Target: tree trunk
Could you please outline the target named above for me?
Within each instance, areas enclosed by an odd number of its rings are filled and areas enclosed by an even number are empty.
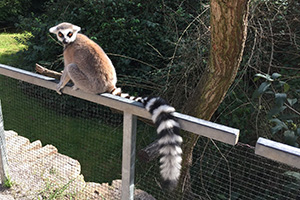
[[[202,76],[194,91],[193,95],[187,101],[184,108],[184,113],[206,120],[210,120],[210,119],[224,98],[230,86],[234,80],[241,62],[247,33],[247,21],[249,5],[249,0],[211,0],[210,5],[211,44],[209,66]],[[192,162],[192,155],[193,149],[199,137],[198,135],[190,134],[183,134],[184,141],[183,148],[183,160],[182,165],[183,167],[179,185],[181,186],[180,191],[184,191],[185,195],[190,192],[189,169]]]

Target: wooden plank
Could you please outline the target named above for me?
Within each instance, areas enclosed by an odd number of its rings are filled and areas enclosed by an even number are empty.
[[[300,169],[300,149],[295,147],[294,147],[284,144],[270,140],[263,138],[260,137],[257,142],[256,145],[255,150],[255,154],[274,160],[280,162],[287,164]]]

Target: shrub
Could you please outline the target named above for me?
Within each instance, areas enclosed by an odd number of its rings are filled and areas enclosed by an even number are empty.
[[[112,60],[116,68],[119,79],[120,86],[137,86],[133,91],[141,93],[142,89],[148,89],[148,91],[157,90],[157,87],[163,88],[166,81],[165,77],[155,78],[153,74],[167,68],[167,65],[174,56],[173,54],[179,32],[174,33],[175,28],[179,31],[183,30],[188,22],[193,19],[192,14],[188,12],[180,5],[180,1],[169,1],[165,2],[156,0],[149,1],[133,0],[135,1],[120,0],[116,1],[108,0],[99,1],[93,0],[75,0],[73,1],[50,1],[45,6],[45,13],[40,16],[33,15],[28,18],[21,17],[18,27],[24,30],[31,32],[34,37],[28,41],[28,50],[23,54],[27,63],[27,69],[34,70],[34,62],[39,62],[51,69],[59,71],[63,68],[62,63],[62,58],[57,56],[62,54],[62,49],[56,42],[56,38],[48,32],[49,28],[61,22],[66,21],[82,27],[82,32],[95,41],[106,51]],[[183,65],[174,65],[173,67],[183,68]],[[174,55],[176,56],[181,52],[179,51]]]

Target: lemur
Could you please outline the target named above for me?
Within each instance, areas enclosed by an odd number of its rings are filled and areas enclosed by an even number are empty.
[[[57,93],[61,94],[60,90],[71,80],[72,80],[74,84],[73,89],[79,89],[89,93],[98,94],[106,92],[123,97],[132,99],[141,102],[144,106],[152,115],[152,121],[155,123],[158,137],[160,160],[160,172],[162,179],[162,186],[170,191],[176,187],[180,175],[182,156],[181,158],[182,150],[180,146],[182,142],[182,138],[179,134],[180,125],[179,124],[173,115],[175,109],[166,103],[166,101],[159,97],[147,97],[143,98],[139,97],[132,97],[127,94],[122,93],[120,88],[116,88],[117,78],[115,68],[109,58],[100,46],[83,34],[77,33],[82,29],[78,26],[65,22],[57,25],[49,29],[50,32],[56,34],[59,41],[63,43],[64,49],[63,53],[64,59],[64,69],[59,83],[58,84],[56,89]]]

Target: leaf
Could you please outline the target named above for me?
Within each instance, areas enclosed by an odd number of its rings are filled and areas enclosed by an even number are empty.
[[[283,111],[287,108],[286,106],[283,106],[279,107],[275,107],[270,110],[268,114],[268,116],[269,118],[273,116],[275,116],[282,112]]]
[[[271,79],[276,79],[282,76],[281,74],[277,73],[273,73],[271,77],[273,78]]]
[[[293,177],[299,181],[300,181],[300,173],[292,171],[286,171],[288,172],[284,172],[284,176],[285,175]]]
[[[296,135],[295,137],[295,132],[290,130],[286,130],[284,133],[285,141],[287,144],[295,146],[297,144],[296,141],[298,137]]]
[[[271,132],[273,135],[277,133],[279,131],[283,129],[286,129],[287,131],[288,128],[286,124],[277,118],[273,119],[269,120],[271,121],[269,122],[277,124],[271,128]]]
[[[254,77],[260,77],[255,80],[258,80],[259,78],[263,78],[269,81],[273,81],[275,80],[271,79],[270,75],[267,74],[265,75],[259,73],[254,75],[256,76]]]
[[[271,83],[267,82],[263,82],[258,89],[259,94],[262,94],[270,87]]]
[[[282,131],[282,126],[278,125],[277,125],[273,127],[272,126],[270,130],[273,135],[280,131],[281,129]]]
[[[278,107],[282,107],[286,98],[287,98],[287,94],[285,93],[276,93],[275,96],[275,102]]]
[[[284,92],[288,92],[290,88],[290,85],[286,83],[284,83],[283,87],[284,85]]]
[[[296,132],[299,137],[300,135],[300,128],[297,128]]]
[[[297,98],[292,99],[288,98],[287,100],[290,105],[293,106],[296,102],[297,104],[298,99],[297,101]]]

